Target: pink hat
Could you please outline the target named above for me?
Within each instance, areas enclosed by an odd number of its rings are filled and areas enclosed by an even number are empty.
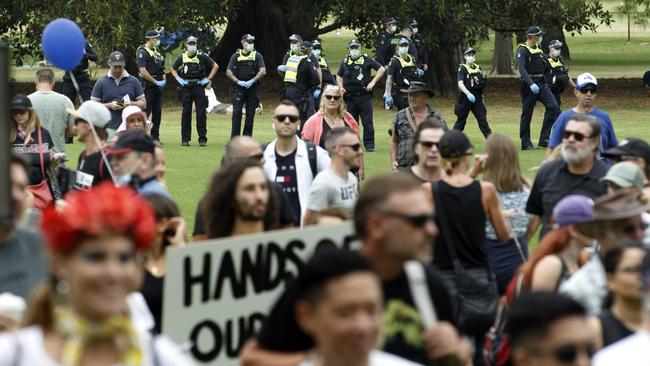
[[[150,128],[150,122],[147,121],[147,116],[145,112],[143,111],[137,106],[131,105],[133,106],[128,106],[122,110],[122,122],[118,128],[116,132],[122,132],[126,131],[126,121],[128,117],[136,113],[141,113],[145,121],[145,125],[144,128]]]

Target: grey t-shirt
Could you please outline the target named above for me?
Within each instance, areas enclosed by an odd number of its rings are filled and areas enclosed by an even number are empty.
[[[353,213],[354,207],[358,198],[359,185],[356,176],[352,173],[348,171],[347,178],[344,179],[328,168],[320,172],[313,181],[310,189],[307,208],[313,211],[320,211],[330,207],[337,207],[351,214]]]
[[[66,108],[74,108],[72,101],[65,95],[52,91],[48,92],[36,91],[28,96],[38,116],[45,128],[49,131],[54,143],[54,149],[58,152],[65,153],[65,137],[66,131],[74,122],[74,117],[67,112]]]
[[[28,299],[31,292],[40,282],[46,280],[47,276],[46,264],[44,258],[44,245],[41,236],[37,233],[33,231],[20,228],[16,228],[5,243],[0,243],[0,293],[5,292],[10,292],[18,296]]]

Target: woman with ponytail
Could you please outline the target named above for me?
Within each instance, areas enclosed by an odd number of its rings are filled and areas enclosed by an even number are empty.
[[[168,338],[152,336],[153,320],[141,295],[137,293],[143,278],[143,262],[142,251],[148,248],[154,238],[156,229],[155,215],[150,205],[129,188],[118,188],[108,182],[88,191],[77,191],[67,196],[65,208],[50,206],[43,212],[42,227],[48,248],[52,279],[38,289],[30,301],[24,328],[12,335],[7,334],[0,336],[0,365],[18,365],[105,366],[118,364],[125,366],[189,365],[193,364]]]

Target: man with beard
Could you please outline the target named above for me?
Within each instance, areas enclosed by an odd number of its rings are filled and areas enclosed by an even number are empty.
[[[440,154],[438,150],[438,144],[448,127],[432,118],[428,118],[418,126],[414,137],[413,146],[416,164],[410,167],[407,172],[413,175],[423,183],[437,181],[443,176],[443,171],[441,168]]]
[[[547,156],[552,154],[553,150],[559,146],[562,142],[562,135],[569,120],[577,113],[583,113],[597,118],[600,123],[601,128],[600,137],[601,141],[598,152],[598,158],[607,161],[603,154],[604,151],[617,146],[618,143],[612,122],[608,113],[601,109],[594,107],[595,103],[598,87],[596,78],[591,74],[585,73],[578,76],[575,89],[574,94],[578,102],[576,106],[560,114],[553,126],[547,152]]]
[[[541,239],[550,229],[552,224],[550,221],[553,208],[558,201],[569,194],[580,194],[592,198],[606,194],[608,187],[599,179],[604,177],[608,169],[607,165],[596,158],[600,140],[600,124],[596,118],[583,113],[577,113],[570,118],[563,133],[561,159],[549,162],[541,167],[535,179],[526,207],[526,212],[542,217],[542,230],[540,234]]]
[[[209,239],[256,233],[278,228],[277,197],[270,193],[269,183],[259,163],[252,159],[234,161],[224,166],[213,176],[211,184],[203,201],[202,209],[207,237]]]
[[[358,137],[353,131],[345,127],[331,129],[325,144],[330,155],[331,161],[329,168],[319,173],[312,183],[309,193],[307,210],[305,216],[306,221],[314,214],[330,207],[338,207],[352,215],[358,196],[359,182],[353,172],[359,169],[362,152]]]

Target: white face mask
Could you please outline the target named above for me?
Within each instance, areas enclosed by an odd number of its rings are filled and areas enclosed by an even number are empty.
[[[466,63],[471,64],[473,64],[475,61],[475,57],[473,56],[467,56],[465,57]]]
[[[155,44],[156,48],[157,47],[160,45],[161,41],[158,39],[156,39]]]
[[[559,50],[553,49],[551,52],[551,56],[554,57],[559,57],[561,54],[561,50]]]
[[[299,45],[294,43],[290,44],[290,50],[293,51],[297,51],[299,47]]]
[[[245,49],[250,52],[254,50],[254,44],[250,43],[251,44],[246,44]]]
[[[197,46],[195,45],[188,45],[187,47],[187,51],[190,53],[195,53],[197,50]]]
[[[412,32],[413,34],[417,34],[418,30],[418,28],[416,27],[414,28],[412,28]]]
[[[409,47],[399,47],[398,49],[400,54],[402,55],[406,55],[408,52]]]
[[[538,38],[537,44],[541,44],[543,40],[543,36],[540,35]]]
[[[390,28],[393,33],[397,32],[397,26],[395,25],[391,25],[391,26]]]
[[[319,56],[320,58],[321,50],[319,49],[313,49],[312,51],[312,55],[318,58]]]
[[[352,58],[356,58],[360,56],[360,50],[356,49],[352,49],[351,51],[350,49],[350,55]]]

